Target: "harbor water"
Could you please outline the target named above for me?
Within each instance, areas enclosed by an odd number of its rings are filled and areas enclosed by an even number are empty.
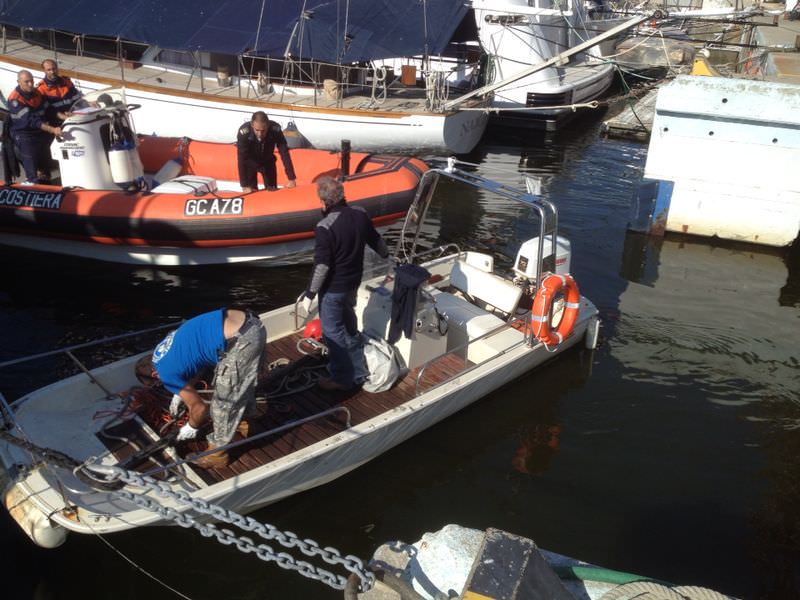
[[[531,538],[541,547],[599,565],[677,583],[705,586],[740,598],[800,598],[800,258],[798,249],[779,250],[676,237],[654,240],[626,231],[630,202],[645,164],[646,144],[601,138],[599,117],[584,120],[556,139],[485,139],[472,154],[460,157],[480,174],[506,184],[524,187],[524,173],[539,177],[542,195],[558,205],[560,234],[572,240],[572,271],[583,293],[599,307],[602,323],[600,346],[595,351],[573,350],[347,475],[255,512],[255,518],[364,559],[387,540],[413,541],[452,522],[481,530],[492,526]],[[248,264],[177,269],[123,266],[4,248],[0,281],[0,361],[185,318],[222,305],[245,305],[261,312],[293,301],[306,286],[309,264],[275,267]],[[179,527],[151,528],[98,537],[72,534],[64,545],[51,551],[35,548],[4,510],[0,512],[0,566],[6,599],[233,599],[340,598],[342,593]],[[502,265],[510,266],[520,243],[534,236],[538,226],[527,210],[445,181],[438,187],[437,227],[426,232],[429,242],[475,240]],[[11,399],[65,375],[66,363],[58,358],[0,371],[0,390]]]

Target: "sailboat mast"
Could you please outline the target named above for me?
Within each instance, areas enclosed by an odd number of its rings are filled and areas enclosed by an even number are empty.
[[[267,0],[262,0],[262,2],[258,22],[255,40],[254,46],[254,50],[257,54],[258,51],[260,32],[261,30],[262,22],[266,1]]]

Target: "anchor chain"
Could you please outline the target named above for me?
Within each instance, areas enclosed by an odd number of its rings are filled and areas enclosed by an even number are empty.
[[[0,430],[0,439],[26,450],[48,465],[60,467],[75,472],[79,467],[99,483],[110,483],[119,480],[142,489],[144,493],[152,491],[161,498],[169,498],[202,514],[209,515],[215,520],[234,525],[247,532],[253,532],[264,540],[273,541],[288,549],[296,548],[307,557],[319,557],[329,565],[339,565],[359,578],[361,591],[369,590],[375,583],[375,575],[365,567],[361,559],[353,555],[342,556],[338,549],[328,546],[323,548],[312,538],[301,539],[292,531],[282,531],[270,524],[260,522],[202,499],[190,497],[185,491],[173,491],[167,484],[146,476],[114,466],[82,463],[59,451],[38,446],[29,441],[14,436],[7,431]],[[221,529],[212,524],[201,523],[189,515],[164,506],[157,501],[140,493],[133,493],[127,490],[119,490],[112,493],[185,528],[195,528],[205,537],[213,537],[223,545],[235,545],[237,549],[246,554],[253,553],[264,562],[274,562],[282,568],[295,571],[308,578],[322,582],[337,590],[344,590],[348,579],[303,560],[296,560],[292,555],[285,552],[275,552],[272,547],[264,543],[257,544],[247,536],[238,536],[230,529]]]
[[[232,545],[245,554],[253,553],[264,562],[274,562],[282,568],[296,571],[308,578],[320,581],[337,590],[343,590],[347,584],[347,579],[303,560],[297,560],[287,552],[275,552],[272,547],[264,543],[257,544],[249,537],[237,535],[229,529],[221,529],[212,524],[200,523],[190,515],[162,505],[156,500],[143,494],[151,492],[162,498],[169,498],[202,514],[210,516],[215,520],[234,525],[247,532],[253,532],[264,540],[273,541],[288,549],[296,548],[307,557],[317,556],[330,565],[339,565],[359,578],[362,592],[374,586],[375,576],[364,565],[362,560],[352,555],[343,556],[335,547],[321,547],[312,539],[301,539],[291,531],[281,531],[272,525],[258,521],[199,498],[193,498],[183,491],[172,490],[168,485],[153,478],[112,466],[86,465],[87,469],[98,471],[109,480],[119,479],[126,483],[142,489],[143,493],[133,493],[127,490],[119,491],[115,494],[182,527],[196,529],[205,537],[213,537],[223,545]]]

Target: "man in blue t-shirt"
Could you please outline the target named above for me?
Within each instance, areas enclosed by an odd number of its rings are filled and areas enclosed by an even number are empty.
[[[239,427],[244,415],[255,411],[255,388],[260,365],[265,353],[266,331],[260,319],[252,313],[234,309],[219,309],[192,318],[170,333],[158,344],[152,355],[152,374],[174,395],[170,411],[176,413],[181,400],[188,408],[189,420],[178,432],[177,441],[193,439],[210,414],[214,431],[207,436],[210,449],[228,444]],[[209,407],[200,396],[195,386],[195,380],[203,371],[214,367],[214,390]],[[198,458],[194,464],[207,468],[225,467],[230,459],[225,450]]]

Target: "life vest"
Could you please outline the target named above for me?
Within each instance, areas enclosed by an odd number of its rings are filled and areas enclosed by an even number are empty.
[[[78,98],[80,94],[68,77],[60,76],[52,83],[46,79],[41,80],[37,87],[37,91],[48,100],[50,106],[57,111],[66,111]]]
[[[11,118],[11,133],[15,133],[40,131],[42,122],[44,121],[46,109],[49,106],[46,100],[35,88],[29,96],[23,95],[17,86],[11,93],[8,98],[8,108]]]

